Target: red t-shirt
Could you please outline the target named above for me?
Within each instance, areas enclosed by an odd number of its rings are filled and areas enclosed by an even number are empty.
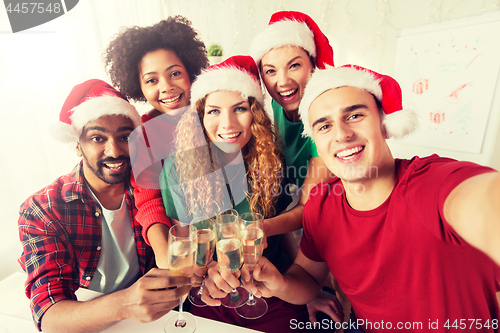
[[[359,328],[366,332],[395,331],[400,327],[416,331],[445,332],[447,324],[451,331],[475,331],[475,327],[481,327],[480,332],[493,332],[492,319],[498,324],[498,305],[495,294],[499,289],[500,269],[490,258],[461,239],[443,217],[444,202],[450,192],[463,181],[475,175],[494,170],[468,162],[461,162],[433,155],[425,158],[415,157],[411,160],[396,160],[396,185],[387,200],[377,208],[369,211],[357,211],[351,208],[347,202],[341,181],[337,178],[312,190],[311,195],[304,209],[304,234],[300,247],[305,256],[312,260],[325,262],[352,304],[353,311],[360,323],[365,322]],[[466,323],[466,330],[460,325]]]

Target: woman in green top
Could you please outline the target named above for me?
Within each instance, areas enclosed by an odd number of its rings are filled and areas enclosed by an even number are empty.
[[[191,91],[192,108],[183,115],[176,129],[176,154],[165,162],[160,180],[163,185],[162,193],[167,215],[177,222],[188,222],[199,217],[211,217],[233,207],[241,214],[249,211],[261,213],[265,218],[265,231],[267,236],[267,246],[263,255],[283,270],[291,263],[279,244],[280,232],[273,232],[273,218],[284,211],[291,201],[284,184],[284,164],[282,155],[272,123],[262,106],[264,98],[260,84],[259,72],[252,58],[248,56],[234,56],[202,73],[193,84]],[[289,327],[290,320],[308,321],[307,307],[288,304],[276,298],[268,299],[269,308],[267,313],[258,320],[241,319],[233,310],[222,306],[212,307],[191,308],[191,312],[197,315],[263,331],[272,331],[279,327]],[[206,277],[203,299],[208,296],[208,291],[213,290],[214,282],[211,275]],[[301,216],[286,211],[291,226],[300,225]],[[221,275],[215,274],[220,286],[217,290],[226,289],[226,281],[221,281]],[[236,278],[227,276],[227,283],[233,283]]]
[[[312,18],[300,12],[288,11],[282,11],[273,14],[266,29],[254,38],[250,48],[250,53],[256,62],[267,90],[272,98],[272,104],[274,119],[281,140],[287,166],[286,174],[289,181],[300,188],[305,184],[302,191],[304,200],[302,204],[306,201],[311,188],[320,182],[329,180],[331,176],[318,155],[315,145],[311,138],[302,136],[303,126],[298,114],[298,109],[306,85],[311,75],[316,68],[323,69],[327,66],[333,66],[333,50],[327,38],[321,31]]]

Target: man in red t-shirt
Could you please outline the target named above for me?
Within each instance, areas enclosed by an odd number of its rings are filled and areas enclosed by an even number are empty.
[[[415,111],[402,110],[400,87],[394,79],[357,66],[350,65],[316,72],[308,83],[299,111],[305,126],[304,135],[312,136],[327,167],[337,177],[314,188],[305,207],[303,220],[304,234],[295,263],[283,277],[265,258],[254,272],[255,286],[248,285],[260,295],[278,297],[295,304],[305,304],[316,296],[330,270],[350,300],[355,318],[352,325],[344,324],[343,328],[356,328],[368,332],[404,330],[415,331],[471,331],[492,332],[498,329],[499,310],[496,294],[500,288],[500,174],[492,169],[468,162],[461,162],[435,155],[408,160],[394,159],[386,141],[389,137],[400,138],[412,132],[417,124]],[[321,327],[342,327],[339,323],[320,322]],[[244,280],[249,281],[248,273],[244,272]],[[299,328],[301,324],[291,323]]]

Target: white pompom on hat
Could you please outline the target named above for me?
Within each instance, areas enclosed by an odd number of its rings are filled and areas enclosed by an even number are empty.
[[[90,79],[74,87],[66,99],[61,110],[59,118],[60,122],[50,127],[51,134],[58,140],[64,142],[78,142],[84,127],[88,122],[95,120],[103,116],[114,115],[122,115],[131,119],[135,127],[140,126],[141,122],[140,117],[135,107],[126,100],[121,93],[105,82],[98,79]]]
[[[240,92],[243,98],[254,97],[263,107],[264,103],[264,95],[260,83],[260,76],[256,65],[252,57],[239,55],[233,56],[218,64],[210,66],[196,78],[191,87],[191,105],[195,105],[196,101],[215,91],[229,91]]]
[[[363,89],[370,93],[381,103],[384,114],[382,123],[386,131],[388,137],[392,137],[396,139],[401,139],[417,130],[419,126],[418,115],[415,110],[407,109],[403,110],[402,103],[402,91],[397,81],[390,76],[384,75],[356,65],[347,65],[335,68],[331,67],[324,70],[318,70],[314,72],[306,86],[299,108],[299,114],[304,124],[304,130],[302,135],[306,137],[312,137],[312,130],[309,119],[309,110],[312,103],[316,98],[328,90],[346,86],[351,86]]]
[[[293,11],[281,11],[273,14],[266,29],[255,37],[251,44],[249,53],[254,59],[258,67],[265,54],[272,49],[288,46],[297,46],[303,48],[313,58],[317,68],[322,69],[334,65],[333,57],[334,53],[328,39],[322,32],[313,19],[304,13]]]

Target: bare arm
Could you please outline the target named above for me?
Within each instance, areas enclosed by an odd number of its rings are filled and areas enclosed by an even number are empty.
[[[269,297],[274,296],[293,304],[307,304],[317,296],[329,272],[327,265],[323,262],[316,262],[309,259],[299,250],[296,260],[285,275],[281,275],[277,269],[265,258],[261,258],[259,265],[253,273],[255,281],[255,286],[251,285],[248,271],[242,270],[243,278],[249,288],[259,296]]]
[[[268,219],[264,220],[264,231],[267,238],[274,235],[283,234],[297,230],[302,229],[302,220],[303,204],[299,204],[290,210],[283,213],[275,217]]]
[[[148,228],[147,235],[149,241],[155,255],[155,260],[158,268],[168,269],[168,264],[167,251],[169,226],[163,223],[155,223]]]
[[[267,237],[279,234],[282,234],[297,230],[302,228],[302,215],[304,206],[308,199],[311,189],[319,183],[329,181],[333,176],[326,167],[323,161],[320,157],[311,157],[309,162],[307,174],[302,187],[299,202],[295,207],[288,211],[273,218],[265,220],[265,233]]]
[[[291,232],[281,235],[280,240],[283,250],[287,255],[290,259],[292,261],[294,261],[297,255],[299,247],[298,242],[296,239],[296,234],[298,236],[297,237],[301,237],[301,230],[298,230],[294,232]]]
[[[334,176],[329,170],[323,162],[322,158],[318,157],[311,157],[308,168],[307,175],[305,179],[301,190],[302,192],[300,202],[303,206],[307,202],[309,195],[310,191],[318,184],[322,182],[327,182],[333,178]]]
[[[492,172],[472,177],[464,181],[453,190],[446,199],[444,205],[444,217],[461,237],[470,244],[487,254],[491,258],[498,264],[500,264],[500,173],[496,172]]]
[[[57,332],[99,332],[124,319],[131,319],[142,323],[157,320],[178,305],[179,298],[188,292],[191,287],[189,278],[179,276],[171,277],[168,270],[152,269],[130,287],[92,300],[83,302],[68,300],[58,302],[50,307],[42,318],[42,328],[44,333]],[[180,288],[168,289],[175,286]]]

